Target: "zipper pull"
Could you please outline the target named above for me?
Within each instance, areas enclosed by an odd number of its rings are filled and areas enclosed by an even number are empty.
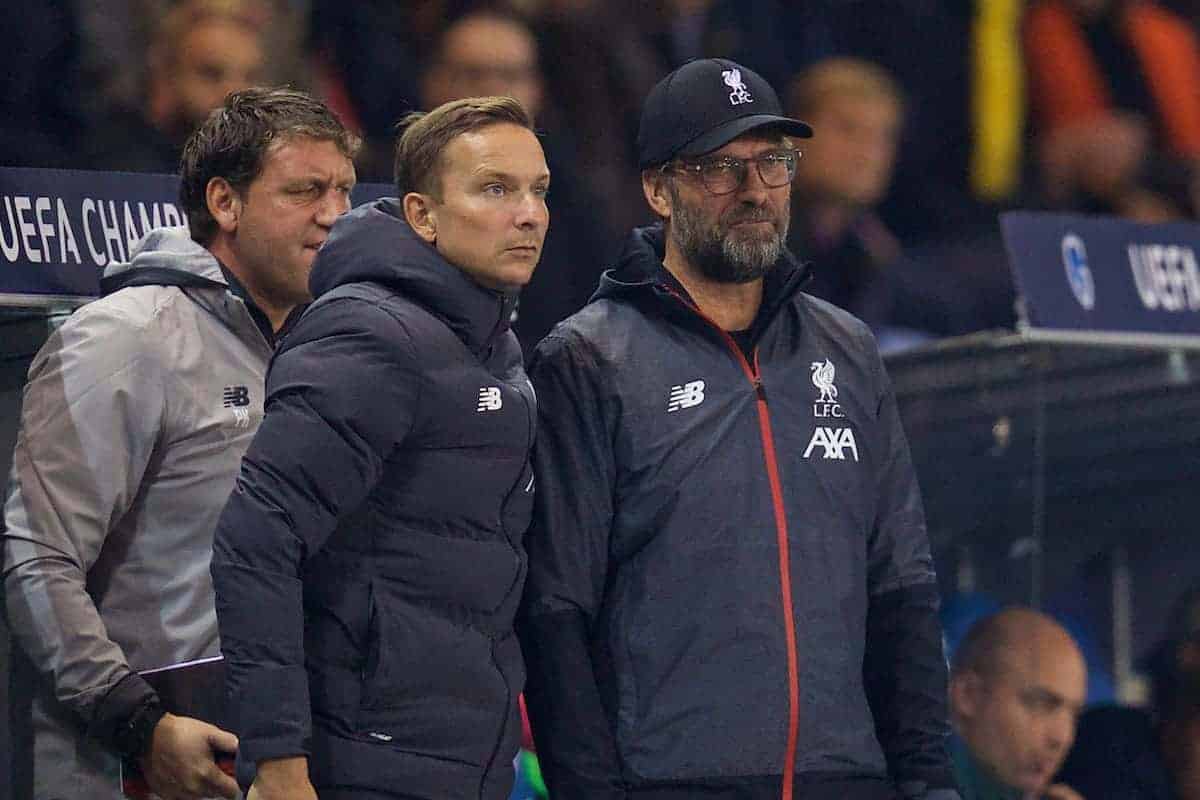
[[[760,376],[756,376],[753,381],[753,385],[757,396],[761,402],[766,403],[767,399],[764,385]]]

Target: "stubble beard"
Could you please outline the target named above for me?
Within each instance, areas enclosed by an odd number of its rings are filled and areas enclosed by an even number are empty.
[[[775,219],[767,207],[738,211],[730,214],[730,219],[706,224],[699,209],[684,202],[673,186],[669,189],[672,200],[671,235],[687,260],[706,277],[716,282],[741,284],[755,281],[767,275],[781,257],[788,228],[788,215]],[[746,220],[760,220],[772,223],[769,232],[757,235],[752,229],[739,230],[733,225]]]

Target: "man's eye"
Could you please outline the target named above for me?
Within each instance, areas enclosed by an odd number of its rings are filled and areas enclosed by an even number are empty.
[[[723,175],[737,170],[738,164],[728,160],[721,160],[723,161],[712,162],[703,166],[704,171],[711,175]]]
[[[484,191],[490,195],[497,197],[501,197],[505,195],[506,191],[504,186],[499,184],[490,184],[485,187]]]

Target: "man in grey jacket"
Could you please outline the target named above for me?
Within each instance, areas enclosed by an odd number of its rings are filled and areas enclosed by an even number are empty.
[[[335,218],[348,209],[357,141],[324,105],[297,91],[252,89],[232,94],[189,139],[181,164],[181,200],[191,228],[153,230],[135,249],[130,263],[110,265],[101,283],[105,296],[75,312],[51,337],[31,365],[3,521],[3,587],[9,625],[23,655],[29,690],[12,739],[28,752],[17,753],[13,796],[41,800],[108,800],[122,796],[122,764],[138,764],[150,789],[167,800],[236,795],[236,783],[216,765],[217,755],[237,748],[235,736],[199,719],[167,713],[162,699],[143,675],[174,665],[217,660],[219,649],[209,564],[213,529],[247,446],[261,419],[265,368],[291,310],[308,300],[307,273]]]

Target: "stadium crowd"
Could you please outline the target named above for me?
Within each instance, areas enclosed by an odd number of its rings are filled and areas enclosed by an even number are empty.
[[[401,114],[463,96],[507,93],[521,101],[536,120],[554,179],[551,229],[540,272],[525,293],[518,333],[527,352],[558,321],[587,301],[628,227],[647,222],[633,148],[641,99],[665,72],[695,57],[727,57],[754,69],[779,89],[789,113],[819,120],[799,172],[790,245],[801,259],[815,263],[810,291],[858,314],[874,328],[885,350],[924,339],[1013,324],[1013,296],[996,221],[997,212],[1014,207],[1114,213],[1146,221],[1193,218],[1199,201],[1193,167],[1200,156],[1200,51],[1195,3],[1184,0],[565,0],[357,2],[322,0],[123,0],[93,5],[66,0],[13,0],[6,16],[21,26],[0,58],[0,160],[9,165],[175,173],[181,144],[197,122],[231,90],[258,83],[294,85],[324,99],[366,142],[356,162],[360,181],[390,181],[393,128]]]
[[[751,68],[779,90],[784,113],[812,125],[792,180],[788,248],[813,271],[804,290],[853,313],[872,329],[884,353],[927,340],[1015,324],[1014,295],[996,215],[1014,208],[1110,214],[1147,222],[1196,219],[1200,210],[1200,4],[1192,0],[415,0],[115,0],[94,4],[65,0],[9,0],[9,46],[0,55],[0,165],[176,174],[188,137],[231,92],[262,85],[296,87],[321,100],[362,147],[341,149],[363,183],[392,183],[397,121],[409,111],[433,109],[462,98],[499,95],[514,97],[534,123],[552,181],[546,200],[550,218],[539,267],[521,293],[514,328],[527,357],[556,324],[584,306],[605,271],[618,261],[624,232],[655,217],[644,201],[638,130],[644,100],[664,75],[697,58],[727,58]],[[1200,791],[1200,599],[1183,597],[1148,668],[1154,687],[1149,710],[1084,710],[1090,680],[1087,648],[1056,622],[1030,609],[1009,609],[980,622],[958,642],[947,634],[955,777],[966,800],[1001,798],[1199,800]],[[545,796],[534,761],[520,771],[513,797]],[[526,728],[523,758],[535,747]]]

